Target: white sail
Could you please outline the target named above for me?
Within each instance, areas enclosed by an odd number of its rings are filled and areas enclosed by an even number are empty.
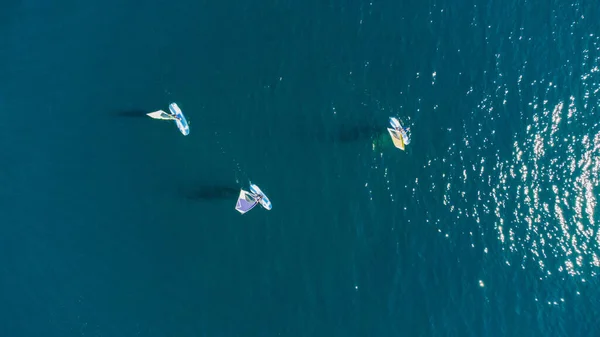
[[[158,110],[158,111],[147,113],[148,116],[154,119],[167,120],[176,120],[177,118],[173,115],[169,114],[162,110]]]

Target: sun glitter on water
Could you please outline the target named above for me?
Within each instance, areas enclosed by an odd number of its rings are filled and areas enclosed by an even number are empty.
[[[555,275],[575,277],[582,282],[597,275],[600,270],[600,232],[596,213],[600,163],[600,130],[594,114],[589,111],[578,111],[574,96],[567,103],[559,102],[554,105],[532,106],[535,113],[526,127],[524,137],[514,137],[510,159],[502,159],[499,150],[493,151],[493,142],[485,136],[479,148],[473,150],[473,137],[466,136],[462,145],[449,147],[450,158],[459,158],[460,165],[449,163],[447,168],[460,174],[444,175],[445,185],[443,202],[459,221],[471,218],[479,226],[478,230],[468,232],[474,241],[473,247],[478,245],[487,255],[490,242],[484,238],[494,232],[504,252],[506,265],[519,265],[523,269],[533,264],[538,266],[546,279]],[[468,150],[477,154],[475,159],[467,159]],[[485,109],[489,101],[485,98],[479,106]],[[482,237],[481,242],[475,238],[478,234]],[[495,153],[491,159],[486,153]],[[481,187],[472,188],[473,184]]]
[[[499,244],[505,264],[526,269],[535,266],[541,271],[541,278],[568,278],[583,282],[589,281],[600,273],[600,230],[597,213],[600,160],[600,127],[596,95],[600,92],[600,56],[591,59],[588,50],[583,50],[580,78],[574,80],[578,89],[563,99],[558,90],[572,91],[569,87],[560,88],[552,81],[541,79],[525,83],[522,75],[529,72],[526,62],[518,72],[517,95],[509,96],[509,89],[516,86],[501,71],[502,56],[497,55],[494,86],[484,91],[475,109],[462,123],[462,130],[447,132],[456,141],[449,146],[443,158],[435,158],[425,167],[438,168],[444,181],[442,202],[450,213],[450,221],[437,221],[441,234],[468,235],[471,239],[471,248],[482,250],[484,254],[489,254],[491,246]],[[592,36],[588,42],[600,51],[600,39]],[[473,91],[468,91],[465,96],[472,97]],[[568,63],[565,68],[573,70]]]
[[[560,131],[564,104],[560,101],[551,112],[545,111],[539,116],[535,114],[532,124],[528,126],[526,140],[520,143],[515,140],[512,161],[507,163],[499,173],[499,183],[493,190],[492,196],[498,201],[494,214],[505,214],[511,212],[512,222],[526,224],[525,239],[517,241],[515,234],[518,229],[503,225],[500,216],[496,226],[500,240],[512,251],[521,250],[524,259],[532,259],[548,274],[565,272],[572,276],[580,276],[584,281],[586,276],[595,276],[600,266],[598,255],[600,237],[597,227],[594,212],[597,203],[593,188],[598,186],[598,170],[600,166],[600,133],[576,135]],[[572,120],[577,113],[573,96],[566,111],[567,122]],[[517,208],[512,210],[507,207],[509,197]],[[503,187],[507,184],[517,187],[505,193]],[[549,256],[553,257],[557,261],[549,261]],[[547,262],[554,264],[546,266]]]

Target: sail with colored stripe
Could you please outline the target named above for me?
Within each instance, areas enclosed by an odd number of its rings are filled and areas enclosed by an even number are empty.
[[[237,201],[235,209],[241,213],[242,214],[244,214],[254,208],[258,203],[254,197],[251,193],[244,190],[241,190]]]
[[[387,128],[387,129],[390,134],[392,140],[395,147],[402,150],[405,150],[405,144],[403,138],[403,136],[396,130],[389,128]]]

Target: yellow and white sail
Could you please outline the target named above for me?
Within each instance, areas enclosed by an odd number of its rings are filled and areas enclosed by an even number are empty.
[[[388,128],[387,129],[390,134],[392,140],[395,147],[402,150],[405,150],[405,144],[402,136],[400,132],[394,129]]]

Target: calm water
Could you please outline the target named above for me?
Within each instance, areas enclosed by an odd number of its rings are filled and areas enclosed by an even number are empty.
[[[360,1],[146,1],[11,1],[0,4],[0,209],[0,336],[594,336],[600,329],[599,311],[600,231],[596,212],[600,164],[600,110],[600,4],[593,1]],[[260,185],[273,201],[273,211],[257,209],[243,216],[235,212],[232,191],[246,186],[249,179]],[[192,134],[184,138],[172,124],[135,116],[166,107],[170,101],[177,101],[190,120]],[[411,127],[412,141],[406,152],[395,150],[383,133],[389,115],[401,116]]]

